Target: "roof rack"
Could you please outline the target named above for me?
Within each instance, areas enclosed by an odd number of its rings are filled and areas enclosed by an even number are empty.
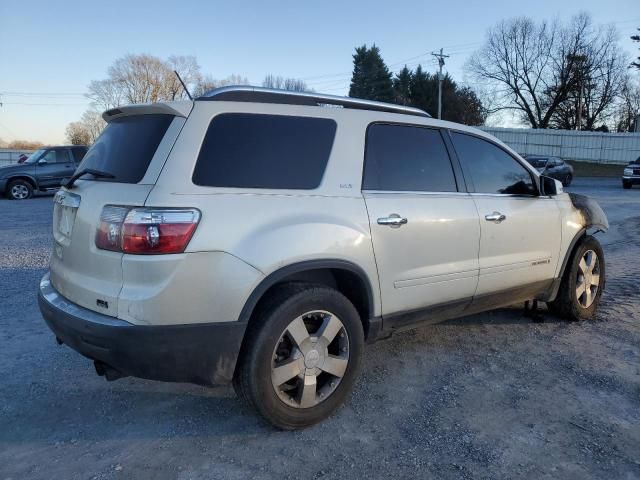
[[[399,105],[381,102],[338,96],[306,92],[296,92],[284,90],[249,86],[227,86],[211,90],[194,100],[199,101],[226,101],[282,104],[315,106],[333,106],[346,108],[404,114],[426,117],[432,117],[428,113],[420,109]]]

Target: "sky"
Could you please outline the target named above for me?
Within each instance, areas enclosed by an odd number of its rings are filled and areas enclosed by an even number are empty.
[[[90,81],[105,78],[109,66],[118,58],[129,53],[148,53],[165,59],[170,55],[195,55],[203,73],[220,79],[235,74],[247,77],[252,84],[260,84],[267,73],[300,78],[316,91],[339,95],[347,95],[352,67],[352,54],[356,46],[375,43],[392,71],[398,71],[405,63],[413,69],[419,64],[431,72],[436,69],[435,59],[429,54],[442,47],[449,55],[444,68],[459,82],[468,82],[463,67],[469,55],[481,45],[488,28],[503,19],[518,16],[566,20],[580,11],[590,12],[596,23],[616,25],[620,32],[620,44],[631,54],[638,51],[628,38],[640,24],[640,3],[636,0],[566,0],[446,2],[407,0],[394,2],[373,0],[357,1],[216,1],[112,0],[108,2],[0,0],[0,139],[7,141],[18,139],[35,140],[50,144],[65,143],[65,129],[68,123],[78,120],[90,103],[84,95]]]

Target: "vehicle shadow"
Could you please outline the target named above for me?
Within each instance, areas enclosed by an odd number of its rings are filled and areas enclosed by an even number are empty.
[[[566,323],[566,320],[560,318],[551,313],[546,306],[541,302],[536,313],[526,312],[522,304],[515,305],[487,312],[456,318],[442,322],[440,325],[466,326],[473,325],[508,325],[515,324],[522,325],[534,323],[559,324]]]

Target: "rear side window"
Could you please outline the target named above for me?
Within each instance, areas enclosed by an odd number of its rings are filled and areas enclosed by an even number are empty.
[[[336,131],[336,123],[329,119],[290,116],[230,113],[216,116],[212,121],[205,136],[196,164],[192,179],[195,185],[217,187],[290,189],[315,189],[320,185],[330,154]]]
[[[112,174],[115,178],[104,179],[94,178],[98,181],[103,181],[125,183],[137,183],[143,178],[152,159],[174,116],[163,114],[152,114],[121,117],[111,121],[88,151],[78,167],[78,171],[88,168],[102,171]]]
[[[80,163],[84,157],[88,149],[84,148],[79,148],[75,147],[72,149],[74,160],[76,163]]]
[[[452,138],[455,150],[460,160],[465,174],[470,176],[476,193],[528,195],[536,195],[537,191],[530,172],[503,149],[483,139],[469,135],[452,132]]]
[[[420,127],[383,124],[373,124],[368,128],[363,183],[363,190],[405,191],[456,192],[457,188],[451,162],[441,134],[438,130]]]

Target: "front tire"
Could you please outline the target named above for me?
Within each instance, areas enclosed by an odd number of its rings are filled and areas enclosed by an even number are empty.
[[[577,246],[567,267],[561,283],[557,298],[549,304],[550,309],[562,317],[571,320],[588,320],[593,319],[597,310],[605,284],[605,262],[603,250],[598,240],[588,234]]]
[[[631,182],[625,181],[623,179],[622,184],[623,188],[626,189],[630,189],[632,188],[632,184]]]
[[[9,183],[7,187],[6,194],[9,199],[16,200],[22,200],[30,198],[33,194],[33,187],[29,182],[24,180],[19,179],[13,181]]]
[[[247,331],[248,343],[244,346],[234,380],[234,386],[239,395],[243,398],[269,422],[280,429],[290,430],[308,427],[328,417],[340,407],[350,392],[357,376],[364,344],[363,327],[358,313],[349,300],[336,290],[326,287],[307,284],[289,284],[279,288],[261,307],[261,311]]]

